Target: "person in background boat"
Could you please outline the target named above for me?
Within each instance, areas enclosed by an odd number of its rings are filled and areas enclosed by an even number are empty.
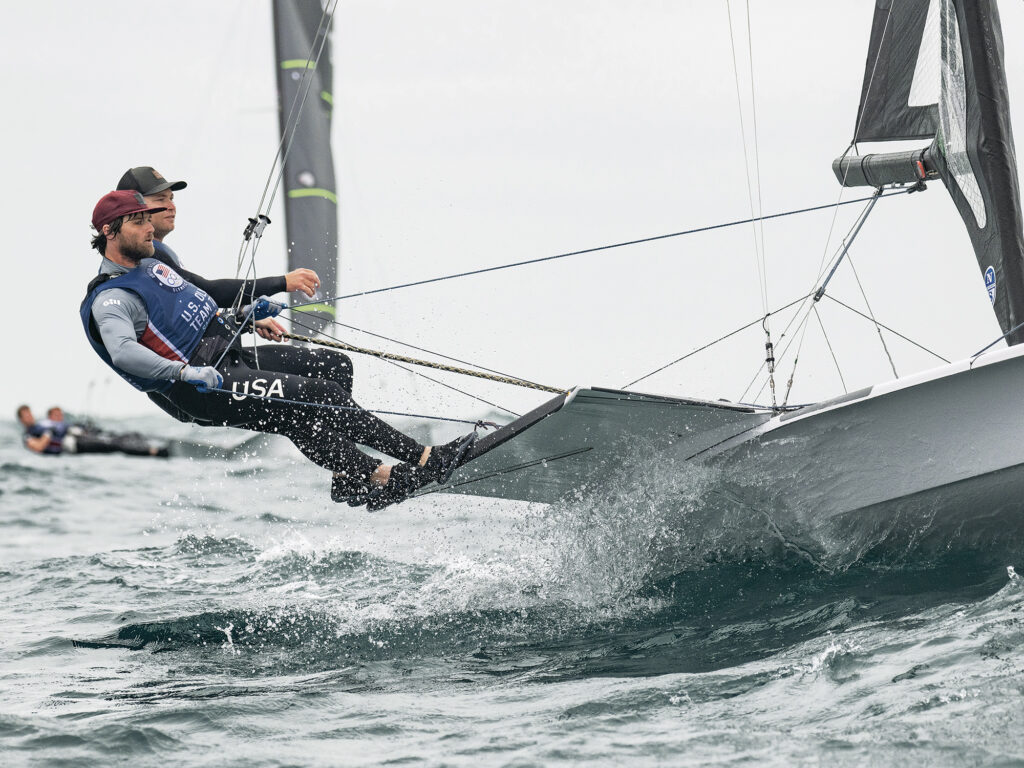
[[[155,443],[136,433],[108,433],[88,425],[68,423],[61,408],[55,405],[48,410],[46,419],[36,421],[28,405],[21,405],[17,410],[17,417],[24,430],[24,446],[31,451],[50,455],[118,452],[133,456],[162,457],[170,456],[166,445]]]
[[[333,472],[331,498],[377,510],[404,499],[429,482],[445,482],[465,456],[476,434],[472,433],[442,446],[426,447],[358,406],[336,380],[294,373],[296,348],[274,345],[257,350],[242,347],[236,331],[238,319],[220,307],[230,307],[239,292],[251,296],[298,289],[311,296],[320,285],[315,272],[301,269],[298,284],[286,284],[286,276],[256,280],[209,280],[154,258],[152,215],[165,209],[148,205],[139,191],[121,190],[105,194],[94,207],[92,247],[103,257],[99,275],[90,282],[79,312],[92,349],[121,376],[138,389],[158,395],[172,405],[181,420],[285,435],[312,461]],[[265,296],[243,310],[243,317],[272,317],[281,307]],[[358,449],[357,442],[400,460],[389,466]],[[277,351],[273,366],[264,362]]]
[[[17,407],[16,416],[23,429],[23,444],[29,450],[37,453],[54,454],[60,454],[60,440],[54,440],[53,431],[49,429],[43,424],[37,422],[30,408],[26,403]]]

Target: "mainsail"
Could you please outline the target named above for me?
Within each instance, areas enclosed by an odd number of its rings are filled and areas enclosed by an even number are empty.
[[[1024,342],[1024,330],[1009,332],[1024,321],[1024,232],[1004,70],[1002,34],[995,0],[877,0],[854,138],[856,142],[933,139],[929,148],[907,152],[858,156],[844,155],[832,164],[838,179],[846,186],[906,183],[940,177],[960,212],[969,233],[998,322],[1011,345]]]
[[[316,270],[327,293],[332,294],[336,286],[339,255],[338,244],[338,204],[331,147],[332,89],[332,70],[329,39],[329,19],[323,11],[320,0],[274,0],[273,6],[279,122],[283,148],[287,153],[283,172],[289,271],[304,267]],[[334,318],[334,306],[325,303],[303,307],[309,318],[301,321],[304,329],[320,331]],[[310,301],[303,295],[296,295],[297,304]]]

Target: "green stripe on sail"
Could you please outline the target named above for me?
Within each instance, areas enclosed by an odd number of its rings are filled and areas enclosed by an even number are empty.
[[[337,196],[333,191],[321,188],[302,188],[298,189],[288,190],[287,197],[294,199],[310,197],[317,197],[329,200],[336,205],[338,204]]]
[[[304,59],[294,59],[282,61],[280,65],[282,69],[288,70],[289,69],[315,69],[315,62]]]
[[[294,308],[292,311],[296,312],[321,313],[330,315],[332,317],[336,317],[336,310],[334,306],[330,304],[320,303],[316,303]]]

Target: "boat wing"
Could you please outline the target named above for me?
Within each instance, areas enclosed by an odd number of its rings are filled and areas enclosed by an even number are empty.
[[[468,462],[458,469],[448,484],[432,491],[552,503],[572,492],[598,486],[609,467],[621,464],[624,458],[643,448],[655,456],[689,459],[710,447],[762,424],[770,418],[770,411],[724,402],[681,399],[601,388],[577,389],[556,397],[527,414],[477,441],[470,453]]]

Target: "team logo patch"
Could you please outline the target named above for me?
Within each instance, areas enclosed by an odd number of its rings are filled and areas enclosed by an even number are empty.
[[[181,291],[185,288],[185,280],[179,275],[169,266],[161,262],[157,262],[149,267],[149,274],[161,284],[161,286],[174,293]]]
[[[994,305],[996,293],[996,278],[994,268],[990,265],[985,271],[984,275],[985,283],[991,303]]]

